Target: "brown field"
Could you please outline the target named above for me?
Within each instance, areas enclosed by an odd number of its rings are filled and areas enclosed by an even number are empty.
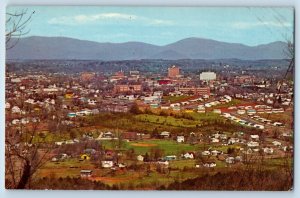
[[[153,147],[157,146],[157,144],[145,143],[133,143],[130,145],[140,147]]]

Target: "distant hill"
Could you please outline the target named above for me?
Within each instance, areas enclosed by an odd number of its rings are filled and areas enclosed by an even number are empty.
[[[248,46],[243,44],[222,42],[209,39],[195,38],[187,38],[164,46],[160,46],[139,42],[111,43],[102,43],[63,37],[42,37],[35,36],[29,37],[21,38],[16,46],[8,50],[6,55],[7,59],[18,59],[22,60],[27,59],[57,59],[94,60],[129,60],[152,59],[164,59],[168,60],[185,59],[234,59],[249,60],[272,59],[286,59],[284,51],[287,45],[286,43],[280,41],[262,45],[254,46]]]

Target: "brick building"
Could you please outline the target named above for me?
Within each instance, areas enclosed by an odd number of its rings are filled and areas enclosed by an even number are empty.
[[[187,93],[193,93],[195,95],[201,95],[199,96],[206,95],[210,95],[210,88],[208,87],[199,87],[193,86],[190,86],[186,87],[179,87],[178,90],[179,91],[183,93],[189,94]]]
[[[174,65],[172,67],[168,68],[168,77],[171,78],[175,78],[179,76],[180,74],[180,68]]]

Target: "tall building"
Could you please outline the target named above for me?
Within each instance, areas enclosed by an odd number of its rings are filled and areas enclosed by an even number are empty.
[[[174,65],[172,67],[168,68],[168,77],[171,78],[175,78],[179,76],[180,74],[180,68]]]
[[[200,73],[200,80],[201,80],[205,81],[216,80],[216,73],[214,72],[204,72]]]

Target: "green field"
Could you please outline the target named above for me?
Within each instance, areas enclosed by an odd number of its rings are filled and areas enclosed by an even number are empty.
[[[181,118],[175,118],[171,116],[163,116],[144,114],[140,114],[142,115],[136,115],[135,118],[140,121],[153,123],[170,126],[181,127],[188,127],[186,128],[192,127],[196,127],[197,123],[198,124],[200,123],[197,121]]]
[[[243,103],[243,101],[238,99],[234,99],[228,103],[224,104],[220,104],[213,107],[214,109],[219,108],[226,108],[227,107],[239,105]]]

